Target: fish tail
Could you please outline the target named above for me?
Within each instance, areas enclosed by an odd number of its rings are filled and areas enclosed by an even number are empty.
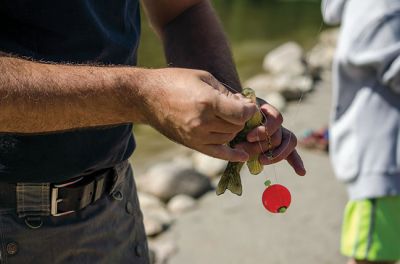
[[[228,190],[229,190],[233,193],[239,196],[241,196],[242,192],[242,187],[240,175],[238,172],[232,174],[228,185]]]
[[[257,155],[248,160],[247,163],[248,168],[251,174],[256,175],[262,172],[263,170],[263,165],[259,162],[258,157],[258,155]]]
[[[224,172],[219,181],[216,190],[216,194],[219,195],[223,194],[227,188],[230,180],[230,175]]]
[[[240,162],[229,162],[219,182],[216,190],[216,194],[219,195],[223,194],[226,190],[228,188],[231,192],[240,196],[242,193],[242,188],[240,176],[240,170],[244,163]]]

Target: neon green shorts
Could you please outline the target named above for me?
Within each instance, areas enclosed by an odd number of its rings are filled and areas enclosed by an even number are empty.
[[[400,260],[400,196],[372,199],[349,201],[346,207],[342,231],[341,247],[341,251],[343,255],[359,260],[380,261],[393,261]]]

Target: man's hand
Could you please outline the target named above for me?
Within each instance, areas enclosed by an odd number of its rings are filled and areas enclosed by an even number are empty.
[[[284,159],[285,158],[299,176],[304,176],[306,172],[301,158],[298,154],[295,148],[297,144],[297,138],[292,132],[282,126],[283,118],[281,114],[271,105],[263,101],[260,108],[264,115],[265,119],[263,124],[249,132],[247,136],[247,142],[241,143],[236,146],[238,148],[243,149],[251,156],[260,154],[259,161],[265,165],[276,163]],[[269,148],[270,142],[272,147],[272,155],[271,157],[266,153],[270,150]]]
[[[248,160],[248,154],[240,149],[233,149],[226,145],[243,128],[245,123],[257,110],[256,105],[239,94],[232,94],[209,73],[204,71],[175,68],[148,70],[143,81],[140,85],[144,100],[142,116],[145,118],[144,122],[148,123],[169,138],[179,143],[201,152],[217,158],[233,161],[244,161]]]

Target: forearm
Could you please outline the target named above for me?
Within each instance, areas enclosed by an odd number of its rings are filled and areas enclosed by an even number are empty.
[[[66,130],[85,127],[103,126],[140,121],[139,105],[136,109],[133,104],[141,100],[135,99],[136,93],[133,85],[127,85],[127,81],[134,83],[140,73],[140,69],[136,69],[120,67],[105,67],[47,64],[30,61],[12,57],[0,56],[0,132],[34,133]]]
[[[206,70],[211,73],[220,81],[237,91],[241,90],[240,82],[232,57],[231,51],[221,25],[208,1],[203,1],[198,4],[190,8],[164,26],[159,31],[163,40],[167,61],[170,66],[177,67],[182,67]]]

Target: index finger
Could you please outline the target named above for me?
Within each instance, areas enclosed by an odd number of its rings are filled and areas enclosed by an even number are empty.
[[[263,114],[264,118],[264,123],[263,121],[264,126],[259,126],[256,128],[250,131],[247,135],[247,139],[249,142],[253,142],[261,140],[265,140],[268,136],[272,136],[275,132],[279,130],[283,122],[283,118],[281,113],[274,107],[268,103],[264,103],[266,104],[261,105],[260,110]]]

